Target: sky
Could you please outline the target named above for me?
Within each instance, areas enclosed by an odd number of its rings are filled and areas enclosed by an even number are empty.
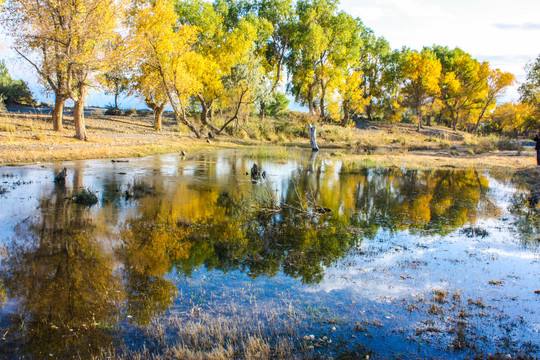
[[[525,80],[525,65],[540,55],[540,1],[536,0],[359,0],[341,0],[340,9],[363,20],[364,25],[372,29],[376,35],[386,38],[392,48],[408,47],[412,49],[421,50],[423,46],[442,45],[452,48],[459,47],[481,61],[488,61],[492,67],[513,73],[520,82]],[[37,84],[35,72],[21,60],[17,61],[14,53],[9,50],[9,39],[0,36],[0,58],[5,58],[12,77],[25,79],[40,101],[52,102],[54,98],[45,96],[41,87]],[[113,102],[112,97],[93,92],[88,100],[89,105],[103,106]],[[145,107],[138,99],[121,99],[121,107]],[[500,100],[509,101],[518,100],[517,86],[513,86]]]
[[[364,25],[372,29],[376,35],[385,37],[392,48],[408,47],[412,49],[421,50],[424,46],[441,45],[451,48],[459,47],[480,61],[488,61],[492,67],[513,73],[520,82],[525,80],[525,65],[540,55],[540,1],[535,0],[361,0],[341,0],[340,8],[353,16],[362,19]],[[518,100],[517,85],[506,93],[503,100]]]

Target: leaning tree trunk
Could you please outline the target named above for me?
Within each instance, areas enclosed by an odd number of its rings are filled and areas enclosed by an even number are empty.
[[[62,131],[63,127],[63,112],[65,104],[67,97],[63,96],[56,95],[55,99],[55,103],[52,114],[53,128],[54,131]]]
[[[210,102],[209,106],[202,96],[198,95],[199,100],[202,109],[200,118],[201,122],[203,125],[208,127],[212,132],[216,133],[220,130],[208,120],[208,115],[213,105],[213,102]]]
[[[312,151],[319,151],[319,149],[316,142],[316,126],[312,126],[311,124],[308,124],[308,128],[310,141],[312,149]]]
[[[161,104],[163,105],[157,105],[153,108],[154,114],[154,129],[157,131],[161,131],[162,127],[162,115],[164,111],[166,104]]]
[[[73,113],[74,120],[76,133],[75,138],[77,139],[87,141],[87,134],[85,125],[84,112],[84,106],[86,94],[86,89],[84,85],[79,85],[79,95],[77,100],[75,103]]]
[[[181,104],[180,109],[180,113],[176,107],[175,110],[175,114],[177,121],[182,123],[188,127],[199,139],[202,138],[202,135],[198,130],[193,123],[190,122],[187,118],[186,112],[183,104]]]

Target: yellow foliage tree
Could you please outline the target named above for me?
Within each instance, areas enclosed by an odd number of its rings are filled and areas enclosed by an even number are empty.
[[[506,103],[499,106],[490,114],[490,119],[489,126],[491,130],[497,132],[502,131],[506,133],[521,134],[529,130],[538,128],[539,122],[535,114],[535,108],[532,104],[520,102],[522,103]]]
[[[146,105],[154,111],[154,129],[157,131],[161,131],[162,125],[162,115],[168,102],[167,92],[160,77],[160,73],[148,63],[143,63],[138,66],[132,80],[132,86],[135,92],[144,100]]]
[[[442,74],[440,78],[440,97],[450,118],[452,128],[455,130],[458,124],[472,121],[470,116],[488,94],[488,86],[487,79],[490,73],[489,64],[486,62],[481,63],[470,55],[458,48],[451,50],[445,47],[435,46],[433,50],[442,64]]]
[[[197,37],[197,27],[186,25],[177,26],[177,17],[172,2],[167,0],[158,0],[136,5],[128,22],[131,32],[131,41],[135,50],[139,55],[144,67],[148,67],[148,71],[158,78],[174,111],[177,121],[187,126],[198,138],[202,137],[201,133],[187,117],[187,107],[190,97],[202,89],[202,85],[191,70],[195,65],[205,60],[192,49]]]
[[[483,98],[478,107],[474,132],[477,134],[480,123],[485,118],[486,113],[494,109],[496,105],[497,98],[507,87],[512,85],[515,83],[516,79],[514,75],[507,72],[503,72],[499,69],[490,69],[487,79],[487,90]]]
[[[265,36],[272,31],[272,25],[265,20],[258,19],[252,16],[238,17],[226,22],[224,10],[219,7],[201,0],[179,1],[176,6],[179,23],[185,26],[194,26],[197,30],[197,41],[193,46],[199,57],[199,61],[191,63],[189,71],[201,85],[194,94],[201,107],[201,114],[200,119],[203,126],[207,126],[211,132],[221,132],[211,121],[211,111],[215,104],[227,91],[224,80],[231,79],[233,69],[243,64],[247,64],[254,55],[255,45],[260,35]]]
[[[418,127],[418,131],[420,131],[422,118],[422,109],[428,99],[432,98],[438,95],[440,90],[438,81],[441,73],[441,64],[428,49],[421,52],[412,51],[405,61],[405,68],[404,75],[406,79],[403,91],[405,103],[415,111],[417,117]]]
[[[75,101],[74,116],[77,139],[86,140],[86,132],[83,109],[89,86],[95,73],[110,64],[111,56],[106,47],[107,43],[115,38],[118,21],[122,19],[124,4],[122,0],[59,0],[55,1],[43,0],[34,1],[26,0],[8,0],[3,11],[2,21],[10,31],[14,38],[14,47],[18,54],[31,63],[46,86],[54,91],[56,97],[53,118],[54,130],[62,130],[62,114],[65,101],[70,97]]]

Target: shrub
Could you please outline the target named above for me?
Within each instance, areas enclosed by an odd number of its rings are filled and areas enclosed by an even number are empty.
[[[518,150],[520,144],[516,141],[510,139],[506,137],[500,137],[496,143],[496,147],[500,150]]]
[[[123,115],[123,111],[119,108],[112,106],[107,106],[107,109],[104,114],[106,115],[119,116]]]
[[[137,110],[137,115],[143,117],[151,116],[154,113],[150,110],[144,109],[142,110]]]
[[[7,85],[0,84],[0,94],[2,94],[4,98],[4,103],[7,105],[28,105],[32,106],[36,105],[36,101],[34,100],[33,95],[24,81],[20,80],[16,80]]]
[[[96,195],[89,190],[85,188],[81,190],[73,196],[73,200],[76,204],[88,206],[91,206],[97,203],[98,203],[98,199]]]
[[[3,100],[6,105],[29,105],[33,106],[37,104],[34,98],[32,93],[28,87],[27,83],[21,80],[13,80],[10,76],[4,61],[2,60],[0,63],[0,96]]]
[[[124,111],[124,115],[127,116],[131,116],[136,114],[137,112],[137,110],[132,108],[133,109],[127,109]]]
[[[0,114],[3,113],[7,112],[6,108],[5,110],[4,98],[2,94],[0,94]]]
[[[287,98],[285,94],[281,93],[275,93],[274,97],[270,103],[266,106],[265,113],[266,115],[275,116],[287,108],[290,102]]]
[[[496,144],[496,140],[490,137],[483,137],[485,138],[480,138],[478,144],[475,148],[474,151],[476,154],[480,154],[496,150],[497,149]]]

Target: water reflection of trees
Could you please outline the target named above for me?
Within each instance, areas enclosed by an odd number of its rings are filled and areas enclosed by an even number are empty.
[[[17,356],[28,356],[34,358],[44,358],[52,356],[56,358],[81,357],[85,358],[97,351],[110,345],[111,339],[108,329],[117,322],[120,293],[119,279],[114,273],[114,262],[97,241],[99,230],[97,225],[91,218],[87,209],[73,204],[67,199],[65,189],[57,187],[53,193],[40,201],[40,209],[39,220],[27,227],[28,232],[23,237],[6,249],[1,271],[1,279],[5,286],[8,297],[17,301],[17,310],[11,314],[11,325],[7,332],[8,344],[22,345],[22,349],[16,349]],[[10,347],[6,346],[3,350],[9,352]]]
[[[488,185],[488,180],[475,170],[447,170],[425,171],[393,169],[364,169],[356,174],[343,177],[352,177],[355,184],[354,206],[360,219],[369,224],[376,224],[382,227],[394,230],[402,230],[406,229],[426,231],[432,233],[445,234],[469,222],[475,222],[479,215],[490,217],[496,215],[499,210],[487,195]]]
[[[510,213],[515,216],[515,222],[514,224],[517,230],[520,234],[520,238],[524,246],[531,248],[538,248],[540,245],[540,209],[535,200],[532,196],[525,193],[516,193],[511,200],[511,205],[509,209]]]
[[[53,354],[58,357],[87,356],[94,350],[109,346],[113,340],[109,330],[118,324],[118,314],[123,312],[130,316],[132,322],[143,326],[170,307],[176,293],[175,284],[166,277],[173,269],[188,276],[200,266],[224,272],[243,271],[253,277],[274,276],[280,272],[309,284],[321,282],[326,268],[356,249],[361,241],[376,235],[379,229],[402,230],[444,234],[482,216],[494,216],[499,212],[488,196],[488,179],[474,171],[440,171],[426,172],[413,170],[349,168],[322,162],[297,167],[292,174],[284,174],[281,178],[253,184],[241,176],[252,165],[241,159],[230,159],[227,166],[236,175],[223,177],[224,169],[218,169],[214,159],[206,158],[195,168],[194,175],[181,177],[177,182],[154,175],[140,181],[157,190],[129,200],[122,198],[127,185],[115,178],[104,182],[103,197],[110,201],[94,211],[68,202],[65,189],[57,188],[40,201],[38,219],[6,251],[2,266],[1,279],[8,298],[17,300],[19,304],[8,333],[13,343],[25,343],[23,353],[38,358]],[[116,230],[116,221],[128,202],[131,216]],[[115,237],[109,252],[101,239]],[[329,213],[317,213],[317,206],[332,209]]]
[[[225,272],[235,270],[245,271],[252,276],[274,276],[280,271],[289,276],[300,279],[306,283],[316,283],[322,279],[324,268],[345,256],[364,238],[374,236],[379,228],[398,230],[406,229],[444,234],[470,222],[475,222],[478,216],[495,216],[499,211],[487,196],[488,180],[476,171],[442,171],[426,172],[395,169],[360,169],[352,171],[343,168],[338,176],[331,176],[337,172],[327,168],[323,172],[319,166],[306,171],[300,170],[290,179],[284,191],[275,202],[280,207],[267,216],[260,216],[260,199],[272,195],[262,183],[248,189],[235,182],[225,189],[218,184],[180,183],[166,199],[148,198],[141,202],[139,217],[130,221],[129,231],[124,232],[124,238],[132,239],[144,233],[136,223],[147,224],[145,229],[151,228],[154,233],[144,238],[153,246],[152,251],[162,247],[161,253],[168,259],[180,272],[188,275],[200,266]],[[318,215],[315,210],[317,205],[332,209],[328,214]],[[210,166],[206,172],[198,176],[215,177]],[[179,253],[174,247],[183,249]]]

